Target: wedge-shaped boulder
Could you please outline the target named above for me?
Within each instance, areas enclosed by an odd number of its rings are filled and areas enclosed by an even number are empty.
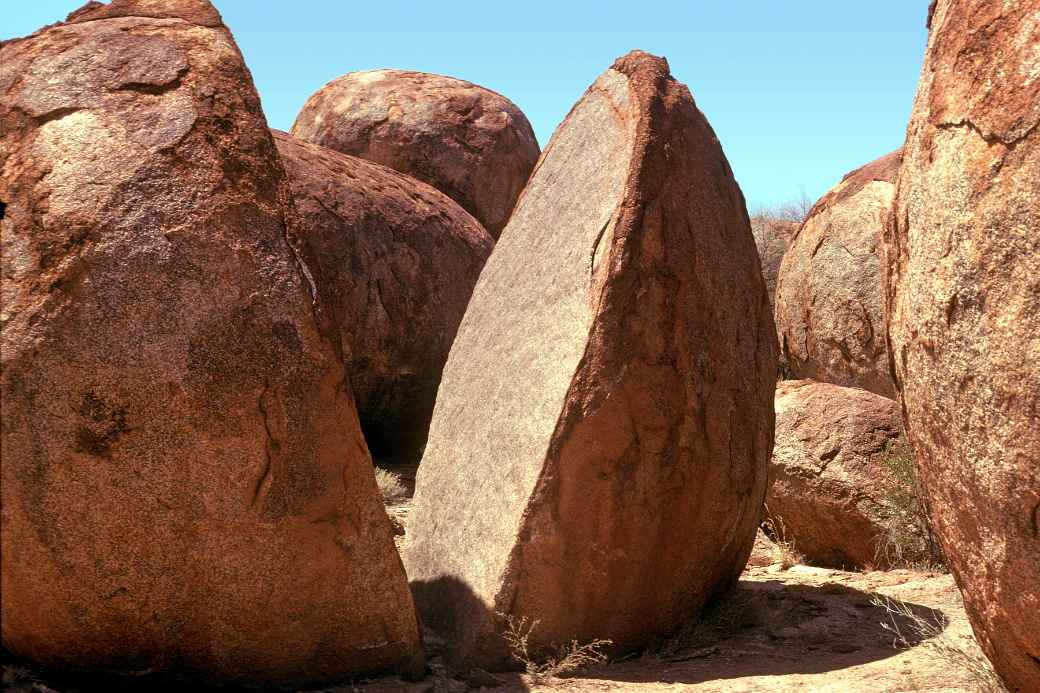
[[[885,242],[885,281],[890,353],[909,438],[927,495],[933,526],[960,589],[978,641],[1011,691],[1040,691],[1040,291],[1040,4],[1038,0],[954,2],[932,2],[929,42],[911,118]]]
[[[286,180],[243,58],[214,8],[203,0],[163,2],[116,0],[110,4],[91,3],[62,23],[0,46],[3,237],[2,420],[2,630],[4,647],[16,655],[56,668],[196,678],[210,684],[309,686],[381,669],[421,669],[421,652],[414,609],[340,361],[317,327],[308,280],[288,241]]]
[[[469,82],[445,76],[401,70],[374,70],[346,74],[328,83],[308,99],[292,126],[292,134],[305,140],[348,154],[381,163],[432,185],[453,199],[483,224],[495,239],[499,236],[539,156],[539,147],[529,122],[517,106],[501,95]]]
[[[776,323],[781,343],[781,356],[792,376],[863,389],[891,398],[895,397],[885,347],[884,324],[880,282],[880,246],[882,227],[892,200],[901,153],[897,150],[846,175],[840,183],[817,201],[785,252],[777,278],[775,301]]]
[[[276,130],[275,141],[288,173],[298,219],[296,226],[308,264],[322,277],[317,290],[334,324],[332,329],[341,347],[365,438],[373,455],[411,461],[421,457],[443,366],[474,286],[494,243],[486,230],[458,205],[430,186],[384,166],[313,145]]]
[[[707,598],[732,585],[748,559],[759,519],[773,434],[772,402],[776,368],[775,333],[744,202],[717,139],[686,88],[671,77],[665,60],[635,51],[620,59],[593,84],[557,130],[480,278],[445,367],[409,524],[405,563],[425,623],[446,634],[449,660],[457,666],[508,666],[499,632],[507,618],[537,620],[530,646],[608,638],[617,651],[631,650],[695,617]]]

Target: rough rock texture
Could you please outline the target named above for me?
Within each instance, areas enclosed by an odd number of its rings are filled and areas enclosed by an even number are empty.
[[[887,567],[897,556],[911,561],[926,558],[923,554],[898,556],[889,550],[889,529],[897,521],[885,499],[899,492],[898,482],[884,463],[903,433],[897,402],[863,390],[806,380],[779,382],[775,399],[776,431],[766,503],[773,524],[809,563],[838,568]]]
[[[538,621],[530,645],[610,638],[618,652],[638,647],[696,615],[708,597],[732,585],[747,561],[758,523],[773,432],[772,401],[776,366],[775,333],[744,202],[714,133],[684,86],[670,78],[666,61],[637,51],[622,57],[593,84],[559,127],[481,276],[445,367],[409,524],[404,558],[424,622],[447,635],[449,660],[460,666],[498,667],[504,664],[494,613]]]
[[[309,251],[304,260],[323,277],[318,290],[334,322],[366,441],[375,457],[403,457],[416,460],[421,456],[443,366],[474,285],[494,243],[481,225],[447,197],[423,183],[385,167],[302,141],[284,133],[274,132],[275,141],[287,171],[298,217],[297,228]]]
[[[891,203],[901,152],[895,151],[847,175],[814,205],[783,258],[777,281],[775,307],[777,329],[781,343],[781,358],[787,363],[791,376],[862,388],[890,398],[896,396],[888,369],[880,288],[879,247],[883,219]]]
[[[539,148],[531,126],[519,108],[503,96],[469,82],[438,75],[396,70],[376,70],[346,74],[327,84],[308,99],[291,129],[293,136],[348,154],[380,163],[424,181],[446,194],[482,223],[497,240],[539,156]]]
[[[957,2],[942,0],[935,5],[928,48],[904,148],[904,158],[885,241],[885,283],[890,349],[906,425],[929,501],[933,526],[963,594],[968,614],[981,645],[1012,690],[1040,691],[1040,464],[1040,78],[1040,4],[1037,0]]]
[[[320,337],[307,281],[286,236],[287,183],[250,78],[232,37],[208,1],[116,2],[86,7],[64,23],[0,46],[0,198],[7,204],[2,226],[2,644],[16,655],[49,666],[204,678],[209,684],[300,685],[341,679],[366,670],[422,667],[416,618],[341,365],[331,344]]]

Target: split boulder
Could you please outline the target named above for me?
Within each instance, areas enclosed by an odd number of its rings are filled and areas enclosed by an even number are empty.
[[[296,137],[340,152],[380,163],[412,176],[442,191],[475,217],[497,240],[538,158],[540,150],[530,124],[519,108],[505,97],[470,82],[439,75],[397,70],[377,70],[345,74],[329,83],[309,98],[290,130]]]
[[[90,3],[64,22],[0,46],[2,247],[2,636],[5,649],[49,668],[199,679],[210,685],[295,686],[320,684],[388,668],[420,673],[422,657],[416,617],[340,361],[317,327],[305,276],[288,241],[286,180],[241,53],[213,6],[204,0],[114,0],[111,4]]]
[[[480,278],[445,366],[403,553],[424,623],[445,635],[448,661],[459,667],[496,668],[509,665],[499,631],[510,618],[539,622],[529,637],[531,648],[606,637],[617,652],[630,651],[694,618],[708,598],[732,586],[748,560],[759,520],[773,435],[772,401],[776,368],[775,333],[743,199],[717,139],[686,88],[671,77],[665,60],[637,51],[623,57],[597,79],[558,128]]]
[[[956,2],[938,0],[932,7],[929,43],[908,130],[903,162],[885,242],[885,283],[890,349],[907,431],[927,495],[934,528],[962,594],[976,638],[1011,691],[1040,691],[1040,462],[1040,78],[1040,4],[1037,0]]]

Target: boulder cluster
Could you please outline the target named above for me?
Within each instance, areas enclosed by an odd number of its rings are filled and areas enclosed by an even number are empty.
[[[905,146],[849,174],[799,222],[751,218],[714,130],[664,59],[633,50],[593,81],[542,151],[519,107],[491,90],[449,77],[393,70],[350,73],[328,83],[305,103],[289,133],[269,129],[243,56],[210,0],[92,0],[60,23],[0,44],[0,224],[2,232],[2,503],[0,620],[4,650],[40,667],[182,686],[321,687],[388,672],[419,679],[427,670],[423,631],[438,636],[446,665],[462,673],[517,668],[507,635],[526,623],[525,648],[596,641],[612,655],[635,653],[697,619],[708,601],[732,588],[765,531],[820,566],[885,568],[945,559],[956,577],[981,646],[1012,691],[1040,688],[1040,211],[1040,80],[1036,79],[1040,2],[932,2],[930,40]],[[400,554],[372,460],[419,465]]]

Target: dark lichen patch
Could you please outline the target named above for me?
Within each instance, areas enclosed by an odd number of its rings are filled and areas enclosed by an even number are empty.
[[[99,457],[108,457],[112,446],[122,434],[130,430],[127,422],[128,410],[124,407],[110,407],[95,392],[91,391],[84,395],[77,412],[86,423],[78,425],[76,429],[76,451]]]

